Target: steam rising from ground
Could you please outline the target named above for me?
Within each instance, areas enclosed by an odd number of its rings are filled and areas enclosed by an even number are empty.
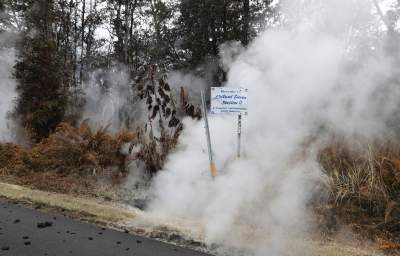
[[[11,124],[7,117],[8,113],[13,110],[13,102],[16,96],[15,87],[15,80],[11,79],[13,64],[14,66],[15,56],[14,50],[10,49],[0,49],[0,141],[12,141],[14,138],[13,133],[10,127]]]
[[[287,1],[283,3],[285,25],[264,32],[244,51],[238,57],[223,60],[224,66],[229,66],[227,86],[237,87],[241,86],[249,88],[249,115],[243,120],[243,158],[235,159],[236,139],[236,118],[231,116],[210,116],[211,133],[218,173],[218,177],[214,181],[210,179],[203,123],[188,119],[184,121],[185,127],[176,153],[171,156],[164,169],[155,179],[153,186],[154,198],[149,208],[157,216],[174,216],[198,221],[204,228],[204,237],[208,244],[221,244],[249,249],[248,255],[310,255],[290,246],[294,238],[305,236],[312,224],[304,206],[312,195],[315,184],[321,177],[316,155],[327,135],[334,133],[349,137],[358,136],[376,140],[394,133],[391,124],[398,108],[399,91],[395,59],[386,49],[389,38],[377,44],[373,36],[381,25],[371,13],[372,7],[367,1],[350,0],[320,1]],[[230,52],[240,52],[234,49]]]

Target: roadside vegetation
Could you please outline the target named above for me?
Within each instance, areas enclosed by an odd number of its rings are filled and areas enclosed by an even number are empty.
[[[384,242],[381,248],[389,250],[400,249],[400,147],[397,141],[374,142],[370,143],[363,141],[348,141],[335,139],[319,153],[319,160],[324,176],[324,182],[322,186],[322,192],[327,196],[316,206],[317,212],[325,216],[326,226],[333,232],[337,231],[345,224],[350,225],[356,232],[364,237],[373,239],[377,241],[386,239],[393,242]]]
[[[197,102],[193,101],[184,81],[179,81],[179,88],[171,88],[165,73],[176,70],[194,70],[193,74],[202,78],[206,86],[223,84],[227,78],[226,70],[219,61],[223,43],[234,41],[246,47],[265,27],[276,25],[280,15],[272,1],[199,1],[195,0],[181,1],[126,1],[104,0],[85,1],[79,0],[5,0],[0,2],[0,50],[16,49],[17,55],[13,76],[16,82],[15,108],[10,111],[8,118],[19,125],[26,141],[22,144],[0,142],[0,181],[15,183],[47,191],[105,197],[118,200],[106,193],[100,194],[99,184],[117,187],[126,181],[131,171],[143,170],[148,180],[162,169],[170,153],[174,151],[183,130],[183,118],[201,119],[201,112]],[[397,138],[389,141],[377,142],[354,141],[350,143],[344,139],[332,139],[318,154],[323,177],[319,186],[322,196],[310,204],[310,208],[321,218],[321,230],[329,235],[339,232],[343,224],[349,226],[358,234],[376,241],[382,239],[382,248],[389,252],[400,250],[400,144]],[[133,96],[127,101],[128,110],[116,111],[121,118],[118,129],[111,128],[111,124],[94,122],[83,115],[85,103],[91,95],[83,89],[92,80],[101,93],[100,98],[109,93],[113,81],[104,74],[117,71],[122,65],[127,76],[128,85],[124,85]],[[393,63],[399,63],[400,57],[392,53],[398,51],[400,2],[389,18],[381,17],[388,29],[377,33],[366,44],[374,44],[380,37],[394,45],[388,54],[393,56]],[[95,37],[99,29],[107,30],[111,39]],[[140,117],[129,116],[133,106],[141,109]],[[90,76],[99,70],[104,71],[94,80]]]

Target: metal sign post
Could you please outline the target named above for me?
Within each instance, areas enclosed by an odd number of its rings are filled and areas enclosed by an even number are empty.
[[[207,114],[207,109],[205,96],[204,91],[201,91],[202,106],[202,110],[205,124],[206,135],[207,139],[207,143],[209,156],[210,166],[210,170],[212,178],[215,178],[216,174],[216,170],[215,163],[213,158],[213,154],[212,150],[210,133]]]
[[[237,147],[238,145],[237,152],[237,157],[240,158],[241,154],[241,129],[242,121],[242,117],[241,113],[239,113],[238,118],[238,143]]]

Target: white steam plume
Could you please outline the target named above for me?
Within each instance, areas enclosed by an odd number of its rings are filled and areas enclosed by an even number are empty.
[[[0,49],[0,142],[10,142],[14,140],[15,135],[12,131],[11,126],[11,122],[8,118],[8,113],[13,110],[14,102],[16,97],[15,86],[15,80],[12,79],[12,70],[15,63],[15,51],[12,49],[6,49],[8,48]]]
[[[170,85],[174,92],[179,92],[180,88],[183,87],[188,89],[189,91],[189,95],[193,98],[197,99],[201,96],[200,95],[201,90],[204,90],[208,88],[206,80],[201,77],[194,75],[196,74],[188,73],[184,73],[177,71],[173,71],[168,74],[167,81],[169,85]]]
[[[89,119],[91,123],[104,126],[109,124],[111,130],[115,131],[122,127],[129,128],[135,128],[140,126],[145,122],[141,113],[144,112],[144,105],[139,103],[127,70],[121,66],[116,66],[108,70],[98,70],[90,74],[90,78],[88,82],[84,84],[85,99],[86,101],[83,114],[83,119]]]
[[[350,137],[355,135],[375,139],[390,135],[392,131],[388,126],[398,110],[399,82],[396,78],[395,59],[381,44],[375,44],[374,49],[368,41],[380,25],[371,13],[372,7],[367,0],[310,0],[306,1],[287,1],[282,4],[286,25],[263,32],[239,57],[223,60],[224,65],[229,67],[227,86],[249,88],[249,115],[243,120],[243,157],[235,160],[236,138],[236,119],[231,116],[211,116],[210,121],[213,147],[216,157],[218,176],[215,180],[210,179],[203,123],[188,119],[184,120],[185,128],[176,151],[156,178],[153,185],[153,199],[148,209],[157,217],[173,216],[198,221],[204,228],[204,238],[208,244],[216,243],[248,249],[247,255],[311,255],[294,248],[290,244],[299,237],[306,234],[312,223],[306,211],[306,204],[312,195],[313,187],[321,175],[316,156],[323,140],[317,140],[305,148],[305,143],[310,136],[318,136],[318,131],[328,131]]]

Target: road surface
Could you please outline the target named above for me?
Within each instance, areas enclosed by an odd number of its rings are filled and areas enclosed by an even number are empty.
[[[125,233],[103,228],[69,219],[63,216],[44,213],[8,202],[0,198],[0,256],[69,256],[73,255],[82,256],[166,256],[210,256],[206,254],[178,247],[153,240]]]

